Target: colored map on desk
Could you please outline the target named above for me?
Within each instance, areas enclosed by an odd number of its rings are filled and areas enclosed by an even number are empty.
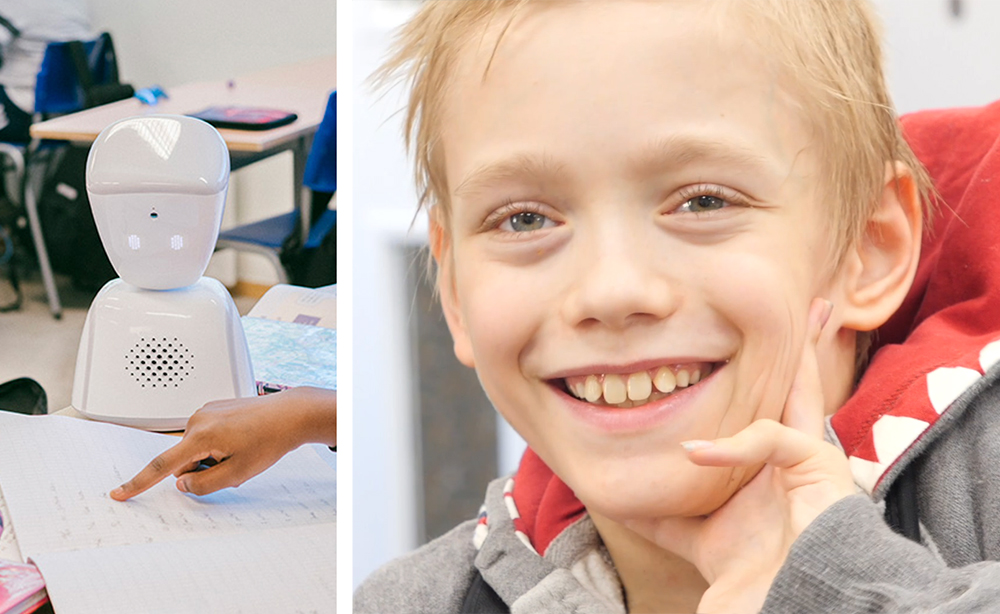
[[[336,330],[292,322],[283,322],[252,317],[243,317],[242,321],[248,344],[255,378],[258,386],[258,392],[270,392],[298,386],[311,386],[335,390],[337,386],[336,352],[337,344],[337,334]]]

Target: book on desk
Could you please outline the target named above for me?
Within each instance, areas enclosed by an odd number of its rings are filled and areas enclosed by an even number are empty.
[[[48,601],[44,582],[37,568],[33,565],[23,564],[0,559],[0,614],[28,614],[35,611]]]
[[[297,114],[289,111],[257,107],[241,106],[228,106],[212,106],[187,115],[204,121],[217,128],[227,129],[261,131],[283,126],[292,123],[298,118]]]
[[[0,486],[6,506],[5,526],[16,526],[18,546],[24,561],[38,566],[54,608],[59,614],[94,612],[224,612],[288,611],[289,603],[302,611],[335,612],[336,591],[336,475],[329,451],[322,447],[305,446],[290,453],[265,472],[236,488],[197,498],[177,491],[170,478],[128,502],[111,501],[107,493],[140,470],[148,461],[178,441],[170,436],[60,416],[28,416],[0,411],[4,445],[0,447]]]

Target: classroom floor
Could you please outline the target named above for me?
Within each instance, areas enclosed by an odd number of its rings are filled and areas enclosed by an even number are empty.
[[[57,274],[56,279],[63,307],[62,320],[55,320],[50,313],[44,288],[39,277],[22,281],[24,301],[19,311],[0,313],[0,383],[19,377],[32,377],[42,385],[48,397],[49,412],[55,412],[70,405],[77,350],[84,322],[93,294],[75,290],[68,278]],[[244,314],[256,303],[256,298],[234,297],[240,314]],[[5,277],[0,284],[7,284]]]

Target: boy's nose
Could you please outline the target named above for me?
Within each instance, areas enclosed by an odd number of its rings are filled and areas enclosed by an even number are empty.
[[[680,297],[676,284],[664,263],[656,263],[652,253],[638,237],[622,236],[616,239],[608,236],[581,250],[575,264],[575,280],[564,301],[563,315],[573,326],[601,324],[611,328],[621,328],[641,322],[666,318],[678,308]]]

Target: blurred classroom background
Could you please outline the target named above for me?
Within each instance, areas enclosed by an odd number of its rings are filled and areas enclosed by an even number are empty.
[[[129,0],[80,0],[88,12],[92,34],[109,31],[114,41],[121,81],[138,89],[158,85],[169,95],[172,88],[196,82],[233,80],[238,88],[241,76],[336,54],[336,3],[331,0],[301,0],[281,4],[264,0],[177,0],[170,2],[136,2]],[[69,406],[77,348],[83,322],[94,293],[75,289],[67,276],[56,274],[56,283],[63,305],[63,317],[56,321],[49,312],[45,291],[36,269],[23,281],[24,300],[20,310],[0,314],[0,382],[26,375],[40,381],[48,394],[50,412]],[[232,173],[223,225],[223,229],[293,210],[293,155],[286,151]],[[278,281],[275,267],[260,255],[226,250],[215,253],[206,274],[223,282],[232,291],[240,309],[244,314],[267,289]],[[334,75],[316,75],[325,83],[335,83]],[[316,101],[320,117],[327,101],[325,97]],[[5,0],[0,0],[0,16],[3,12]],[[0,274],[0,286],[8,281]]]

